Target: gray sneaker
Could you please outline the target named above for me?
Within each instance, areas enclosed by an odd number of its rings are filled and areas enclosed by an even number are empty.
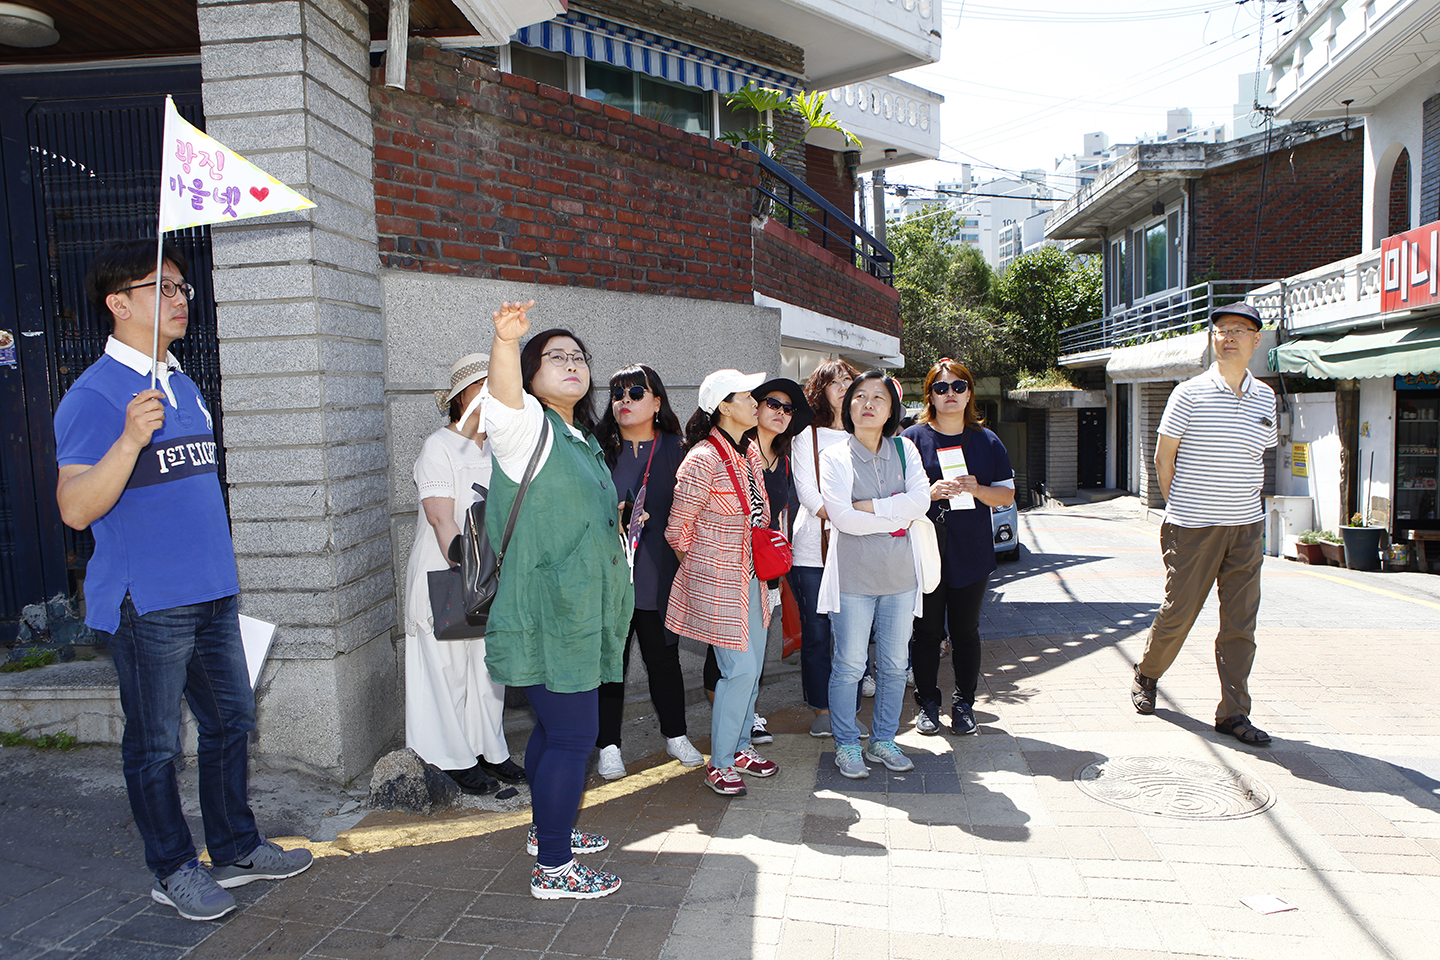
[[[812,737],[821,738],[832,736],[832,731],[829,712],[825,713],[817,713],[809,729],[809,733]]]
[[[181,916],[189,920],[204,921],[215,920],[236,909],[237,905],[235,898],[217,884],[210,872],[200,865],[198,859],[194,859],[164,878],[156,880],[151,892],[152,900],[175,908]]]
[[[865,748],[863,752],[863,758],[868,761],[882,764],[889,770],[893,772],[907,772],[914,769],[914,763],[900,749],[894,740],[876,740],[871,741]]]
[[[842,776],[851,779],[864,779],[870,777],[870,772],[862,758],[859,744],[841,745],[836,744],[835,763]]]
[[[855,724],[859,732],[859,737],[861,740],[870,738],[870,731],[857,717],[855,720]]]
[[[272,841],[262,840],[261,844],[243,861],[219,867],[213,867],[210,872],[216,883],[225,888],[239,887],[256,880],[284,879],[301,873],[311,866],[313,858],[309,851],[302,848],[284,850]]]

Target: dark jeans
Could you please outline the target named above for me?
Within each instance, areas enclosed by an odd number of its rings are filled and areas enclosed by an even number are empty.
[[[180,755],[181,697],[187,702],[198,726],[199,797],[209,858],[216,867],[232,864],[251,854],[261,842],[248,801],[248,735],[254,727],[254,702],[240,634],[236,597],[139,614],[128,595],[122,603],[118,631],[106,635],[119,680],[119,691],[126,720],[122,741],[122,764],[133,815],[144,844],[147,866],[161,879],[197,856],[179,796],[174,763]]]
[[[633,637],[638,644],[647,670],[650,698],[656,710],[662,734],[668,739],[687,735],[684,684],[678,654],[678,644],[667,643],[661,611],[635,610],[632,617],[630,634],[627,638],[624,650],[622,676],[627,674]],[[618,683],[602,683],[598,689],[599,711],[599,731],[596,746],[620,745],[624,702],[624,680]]]
[[[988,582],[988,575],[980,580],[959,588],[949,587],[942,582],[935,591],[924,596],[922,616],[915,619],[911,651],[917,703],[941,703],[938,679],[941,643],[947,631],[951,642],[957,699],[971,706],[975,702],[981,659],[979,616]]]
[[[832,654],[831,622],[828,615],[815,613],[823,568],[794,566],[788,576],[800,611],[801,621],[801,668],[802,692],[805,703],[814,710],[828,710]]]
[[[572,859],[571,837],[584,785],[586,765],[596,740],[598,724],[597,690],[566,694],[551,692],[541,684],[524,688],[537,718],[525,752],[525,769],[532,796],[532,815],[537,830],[538,862],[545,867],[559,867]]]

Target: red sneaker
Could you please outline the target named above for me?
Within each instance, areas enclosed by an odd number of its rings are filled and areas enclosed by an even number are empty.
[[[778,764],[762,757],[751,747],[747,747],[745,750],[735,756],[734,768],[737,772],[758,777],[769,777],[778,772]]]
[[[716,793],[725,796],[743,796],[747,793],[747,789],[733,767],[721,768],[717,769],[707,762],[706,767],[706,782]]]

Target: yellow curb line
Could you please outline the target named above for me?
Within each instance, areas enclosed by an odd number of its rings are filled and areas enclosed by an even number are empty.
[[[1403,600],[1435,609],[1440,609],[1440,603],[1413,597],[1388,590],[1363,584],[1344,578],[1315,571],[1303,570],[1296,570],[1295,574],[1329,580],[1335,582],[1345,584],[1361,590],[1392,598]]]
[[[532,818],[531,810],[507,812],[489,812],[451,819],[435,821],[416,816],[413,822],[377,822],[366,826],[369,821],[386,821],[398,815],[387,811],[377,811],[369,814],[355,826],[340,833],[335,841],[318,842],[302,837],[269,837],[285,849],[304,848],[317,858],[379,852],[403,846],[421,846],[486,835],[519,826],[528,826]],[[682,767],[676,760],[637,772],[588,790],[583,795],[581,808],[588,808],[626,797],[699,769]]]

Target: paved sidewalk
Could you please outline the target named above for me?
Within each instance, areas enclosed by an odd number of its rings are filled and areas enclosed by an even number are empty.
[[[45,952],[35,927],[15,928],[14,901],[0,900],[1,956],[172,957],[617,958],[1049,958],[1432,958],[1440,935],[1440,578],[1414,574],[1366,574],[1267,559],[1252,718],[1277,739],[1266,751],[1214,734],[1213,601],[1160,688],[1160,707],[1153,717],[1138,717],[1128,703],[1128,676],[1162,592],[1157,529],[1126,500],[1022,514],[1022,561],[1001,566],[985,608],[986,649],[978,737],[918,737],[909,707],[900,741],[918,762],[916,772],[847,782],[834,774],[832,741],[809,738],[793,675],[761,691],[777,742],[761,750],[782,768],[743,799],[722,800],[661,753],[630,765],[631,775],[613,783],[592,779],[580,823],[610,836],[612,849],[589,859],[625,878],[617,895],[593,902],[540,902],[528,897],[523,810],[429,819],[374,815],[318,850],[316,867],[291,881],[242,888],[243,911],[215,925],[190,924],[149,908],[89,952]],[[1282,897],[1298,909],[1265,916],[1239,901],[1263,893]],[[691,736],[704,750],[708,709],[691,710]],[[1236,820],[1211,818],[1264,802],[1268,809]],[[1226,793],[1227,773],[1244,776],[1247,793]],[[1126,809],[1148,799],[1169,816]],[[1098,764],[1104,775],[1077,783],[1077,774]],[[43,899],[58,880],[25,894]]]

